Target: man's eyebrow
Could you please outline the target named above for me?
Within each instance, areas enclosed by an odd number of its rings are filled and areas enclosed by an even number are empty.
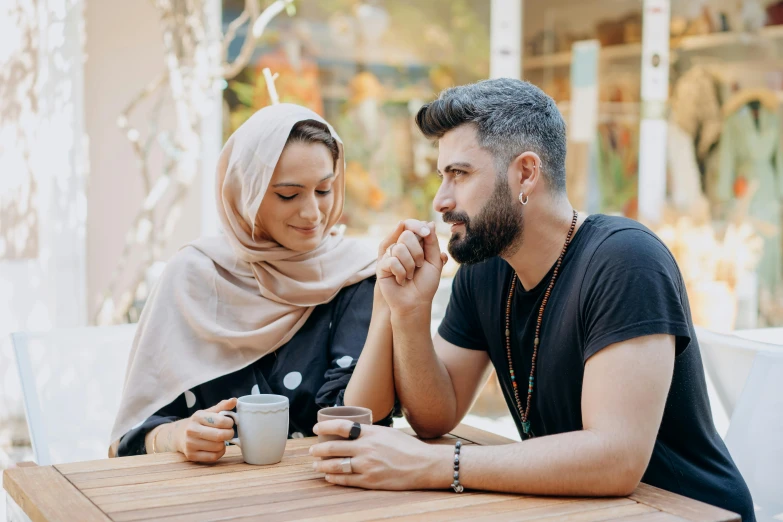
[[[444,170],[446,172],[450,172],[457,169],[462,170],[467,170],[472,168],[472,165],[466,162],[455,162],[446,166]],[[442,173],[440,169],[438,169],[438,173]]]

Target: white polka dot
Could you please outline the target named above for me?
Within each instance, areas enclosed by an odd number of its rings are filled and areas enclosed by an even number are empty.
[[[187,406],[189,408],[193,408],[196,402],[196,398],[194,394],[189,390],[188,390],[184,392],[185,397]]]
[[[304,437],[303,433],[299,432],[293,432],[291,436],[292,439],[297,439],[304,438]]]
[[[343,357],[342,357],[336,361],[337,365],[341,367],[342,368],[346,368],[350,366],[354,359],[350,356],[345,356]]]
[[[260,392],[259,387],[257,384],[253,386],[251,390],[251,395],[260,395]]]
[[[300,372],[289,372],[284,378],[283,383],[286,388],[290,390],[294,390],[301,384],[302,380],[302,376]]]

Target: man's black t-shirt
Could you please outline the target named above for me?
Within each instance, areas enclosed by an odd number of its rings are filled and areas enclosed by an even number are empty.
[[[581,397],[585,361],[599,351],[612,344],[651,334],[668,334],[676,337],[676,356],[673,378],[654,450],[642,482],[739,513],[745,521],[755,520],[750,493],[713,424],[701,358],[682,277],[671,253],[653,233],[633,220],[594,214],[586,219],[569,246],[543,316],[530,421],[535,437],[582,430]],[[507,405],[521,433],[521,423],[513,396],[504,338],[505,307],[513,273],[511,266],[499,257],[459,269],[453,284],[451,299],[438,333],[447,341],[462,348],[487,351],[497,372]],[[515,373],[526,383],[530,368],[537,316],[552,270],[536,287],[526,292],[517,282],[511,310],[511,345]]]

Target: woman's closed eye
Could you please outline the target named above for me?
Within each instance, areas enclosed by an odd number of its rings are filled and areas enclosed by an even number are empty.
[[[290,201],[297,197],[298,195],[299,194],[295,194],[288,196],[282,194],[276,193],[277,196],[281,199],[285,201]],[[323,196],[330,194],[332,190],[328,189],[329,190],[317,190],[315,191],[318,195]]]

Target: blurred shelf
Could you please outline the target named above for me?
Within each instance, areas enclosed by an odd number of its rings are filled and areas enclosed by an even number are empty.
[[[642,104],[639,102],[613,102],[599,101],[598,106],[598,110],[599,114],[639,114],[641,110]],[[566,112],[571,109],[571,100],[567,100],[556,103],[558,107],[561,111]]]
[[[557,67],[570,66],[571,62],[571,51],[532,57],[523,59],[523,70],[543,69],[549,67]],[[641,44],[637,43],[602,47],[599,55],[601,60],[611,60],[629,58],[641,55]]]
[[[763,27],[758,33],[740,32],[734,32],[716,33],[686,37],[682,39],[675,48],[680,51],[689,51],[709,49],[733,45],[754,45],[760,43],[765,43],[783,38],[783,25],[776,25]]]
[[[389,89],[385,87],[381,100],[385,103],[406,103],[412,100],[428,100],[438,94],[427,88],[414,86]],[[326,86],[321,89],[321,96],[326,100],[344,101],[350,99],[351,95],[350,88],[344,85],[338,85],[335,84]]]
[[[684,37],[671,49],[676,52],[686,52],[718,48],[733,45],[753,45],[783,39],[783,25],[763,27],[758,33],[738,32],[715,33]],[[550,67],[560,67],[571,66],[571,52],[562,52],[548,55],[525,57],[523,61],[523,70],[528,71]],[[641,44],[636,43],[602,47],[600,53],[600,60],[609,61],[641,56]]]

